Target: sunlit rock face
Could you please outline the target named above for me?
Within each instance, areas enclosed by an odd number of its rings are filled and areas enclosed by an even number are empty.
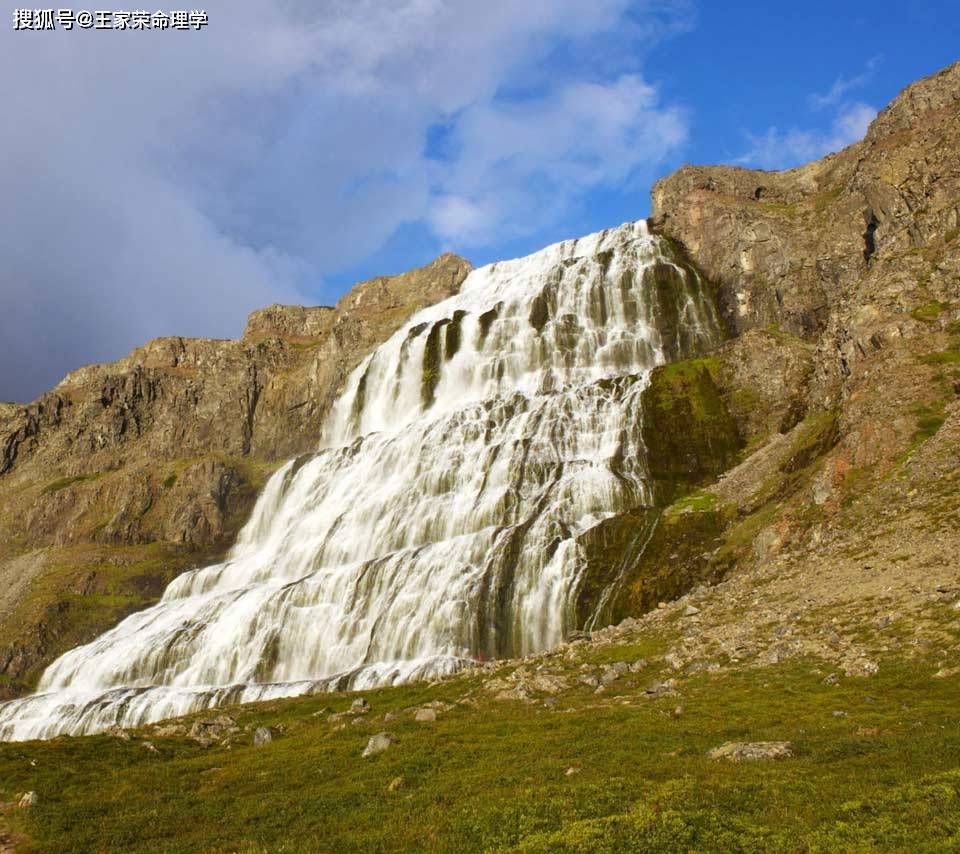
[[[288,462],[272,477],[227,561],[179,576],[158,605],[133,615],[95,641],[61,656],[45,673],[35,695],[0,706],[0,738],[14,740],[101,731],[115,724],[132,726],[225,703],[296,695],[319,690],[368,687],[448,674],[472,659],[519,655],[548,649],[577,626],[576,599],[585,564],[576,538],[613,514],[654,503],[644,444],[641,398],[652,367],[706,350],[721,338],[717,315],[702,279],[641,222],[555,245],[521,260],[494,264],[471,272],[458,295],[418,313],[354,371],[328,419],[320,450]]]

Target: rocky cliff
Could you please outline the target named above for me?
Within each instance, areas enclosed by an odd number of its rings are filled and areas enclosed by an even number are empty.
[[[694,263],[715,282],[732,339],[708,358],[658,370],[650,393],[672,401],[652,414],[670,434],[704,435],[704,420],[719,430],[731,414],[742,445],[736,461],[718,478],[702,469],[701,491],[666,509],[649,547],[628,569],[611,619],[639,612],[704,580],[723,584],[702,590],[698,603],[709,603],[672,655],[678,668],[718,647],[741,659],[773,661],[807,653],[833,660],[851,672],[861,671],[892,642],[877,630],[898,621],[916,634],[916,644],[933,644],[931,610],[957,599],[960,582],[960,361],[960,63],[907,87],[872,123],[864,140],[817,162],[781,173],[722,167],[686,167],[654,185],[653,225],[683,246]],[[723,408],[703,406],[706,377],[716,386]],[[611,539],[601,537],[596,562],[601,569],[611,561]]]
[[[278,462],[316,447],[322,420],[345,377],[367,353],[393,333],[412,312],[457,292],[471,265],[450,253],[417,270],[359,283],[334,307],[273,306],[253,313],[240,340],[157,339],[113,364],[81,367],[29,406],[0,406],[0,696],[18,693],[52,656],[95,635],[133,609],[155,600],[176,572],[216,557],[228,547],[251,507],[261,484]]]
[[[685,246],[697,265],[719,285],[721,302],[730,327],[738,336],[723,355],[748,397],[763,392],[769,378],[797,398],[796,412],[836,410],[841,423],[840,440],[852,466],[887,467],[914,439],[919,409],[952,407],[957,371],[954,358],[960,313],[960,63],[909,87],[874,120],[863,142],[801,168],[777,173],[721,167],[687,167],[654,186],[654,224]],[[813,353],[809,373],[788,367],[805,348]],[[752,438],[765,432],[756,424],[746,427]],[[748,406],[740,417],[757,418],[755,407]]]

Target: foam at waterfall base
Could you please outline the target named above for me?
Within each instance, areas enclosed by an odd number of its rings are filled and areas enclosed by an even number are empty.
[[[115,727],[134,728],[218,707],[349,690],[360,690],[444,678],[476,664],[473,660],[438,656],[433,658],[414,661],[380,662],[321,679],[274,683],[244,683],[226,686],[200,686],[189,688],[158,686],[116,688],[108,691],[62,691],[35,694],[20,700],[18,717],[0,724],[0,741],[20,741],[49,738],[60,735],[82,736],[99,733]]]

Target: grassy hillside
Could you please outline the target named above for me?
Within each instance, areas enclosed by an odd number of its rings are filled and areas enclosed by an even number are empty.
[[[22,851],[263,852],[416,850],[453,851],[957,851],[960,838],[960,678],[933,678],[936,662],[902,656],[881,660],[878,674],[865,679],[835,676],[824,662],[800,660],[777,666],[682,674],[665,671],[663,637],[645,632],[626,644],[579,644],[558,654],[434,684],[368,692],[369,713],[329,719],[348,709],[355,695],[327,695],[228,710],[240,731],[207,748],[186,737],[159,737],[148,728],[128,740],[109,735],[0,746],[0,801],[31,789],[39,793],[37,806],[0,812]],[[708,750],[728,741],[790,741],[793,757],[734,764],[707,758]],[[532,667],[546,668],[568,687],[512,700],[518,666],[522,680]],[[577,677],[643,657],[650,663],[616,678],[601,693]],[[388,730],[398,740],[380,756],[361,756],[371,734]],[[434,700],[450,704],[433,722],[417,722],[413,711]],[[265,725],[275,729],[273,742],[254,748],[252,730]]]

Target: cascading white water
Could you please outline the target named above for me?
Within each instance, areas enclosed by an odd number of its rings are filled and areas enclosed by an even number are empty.
[[[575,536],[616,512],[652,502],[641,436],[641,396],[652,366],[691,355],[718,339],[719,323],[699,277],[640,222],[548,248],[525,259],[495,264],[471,272],[458,295],[418,313],[354,371],[327,421],[321,450],[289,462],[273,475],[227,561],[178,576],[157,605],[131,616],[95,641],[64,654],[45,671],[36,694],[0,705],[0,740],[18,740],[102,731],[112,725],[135,726],[212,706],[350,687],[361,688],[451,673],[473,658],[527,654],[554,646],[573,628],[573,603],[583,565]]]

